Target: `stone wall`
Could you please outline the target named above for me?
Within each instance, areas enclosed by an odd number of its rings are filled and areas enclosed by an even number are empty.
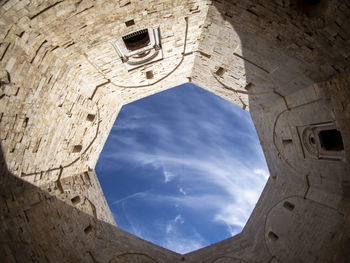
[[[74,0],[44,1],[8,0],[0,2],[0,68],[1,204],[0,257],[6,262],[272,262],[349,262],[350,214],[349,154],[350,144],[349,73],[350,5],[344,1],[324,0],[315,5],[299,0],[278,1],[170,0],[140,1],[131,0],[109,1]],[[262,145],[270,171],[270,178],[246,226],[241,234],[216,244],[185,255],[179,255],[133,236],[117,228],[93,170],[111,128],[122,106],[127,103],[189,81],[194,83],[250,111]],[[163,59],[128,71],[111,44],[115,39],[135,31],[156,25],[160,26]],[[306,136],[323,127],[332,127],[340,131],[344,150],[326,150]],[[147,78],[147,71],[152,71],[153,77]]]
[[[57,174],[60,166],[64,166],[63,177],[95,167],[100,152],[121,106],[134,100],[186,82],[193,64],[193,51],[196,47],[200,32],[199,27],[206,14],[206,3],[194,1],[154,1],[150,4],[139,5],[134,1],[48,1],[8,1],[2,5],[1,14],[1,61],[4,86],[1,105],[2,119],[1,123],[3,148],[11,172],[25,177],[28,182],[36,181],[33,174],[54,169],[49,175]],[[162,40],[163,60],[128,72],[112,46],[112,41],[131,32],[159,24]],[[144,72],[153,70],[153,79],[147,79]],[[134,19],[134,25],[126,26],[125,22]],[[15,156],[17,161],[10,162]]]

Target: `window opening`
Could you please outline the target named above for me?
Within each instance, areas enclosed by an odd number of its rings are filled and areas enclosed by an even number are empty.
[[[297,126],[298,133],[301,134],[302,144],[303,149],[304,157],[310,158],[322,159],[335,160],[337,161],[345,159],[344,147],[341,133],[335,122],[323,122],[323,123],[319,123],[301,126]]]
[[[125,35],[113,42],[113,45],[118,54],[128,70],[132,70],[133,69],[149,63],[157,61],[163,58],[159,28],[158,26],[144,29]]]
[[[122,38],[124,42],[127,49],[132,51],[146,47],[150,42],[149,34],[147,29],[145,29],[134,33],[127,35],[123,37]]]
[[[341,134],[338,130],[334,129],[330,130],[326,130],[320,131],[319,136],[322,148],[328,151],[339,151],[344,150],[344,147]]]

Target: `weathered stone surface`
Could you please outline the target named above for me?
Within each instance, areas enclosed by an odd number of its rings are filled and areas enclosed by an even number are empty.
[[[125,1],[57,0],[44,1],[11,0],[0,2],[0,107],[1,169],[0,186],[1,199],[0,256],[2,262],[267,262],[349,262],[350,224],[350,164],[350,96],[349,83],[350,5],[345,1],[323,0],[313,5],[310,1],[184,0]],[[267,160],[271,175],[259,201],[242,233],[224,241],[185,255],[180,255],[146,242],[117,228],[93,170],[111,128],[122,105],[188,81],[192,82],[250,111]],[[163,59],[128,71],[111,44],[114,40],[132,32],[160,25]],[[317,131],[326,125],[338,130],[342,136],[343,150],[327,150],[316,131],[316,151],[308,150],[313,141],[307,141],[303,130]]]

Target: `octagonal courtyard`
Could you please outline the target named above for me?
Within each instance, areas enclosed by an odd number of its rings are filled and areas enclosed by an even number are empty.
[[[219,97],[192,84],[188,83],[123,106],[114,124],[95,168],[102,188],[117,225],[121,228],[148,241],[182,254],[216,243],[241,232],[260,195],[268,177],[267,165],[250,114],[239,107]]]

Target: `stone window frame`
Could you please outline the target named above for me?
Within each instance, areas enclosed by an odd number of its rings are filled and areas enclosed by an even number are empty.
[[[316,159],[336,160],[339,161],[345,160],[345,154],[344,149],[336,150],[328,150],[324,148],[319,134],[323,131],[335,130],[339,132],[340,139],[343,141],[340,129],[335,122],[331,121],[332,122],[327,122],[321,123],[302,126],[297,127],[298,132],[299,132],[303,149],[304,157],[310,157]]]
[[[128,71],[139,67],[143,65],[163,59],[159,26],[154,26],[156,27],[152,27],[135,31],[120,38],[119,38],[112,43],[116,51],[125,65]],[[147,30],[149,38],[149,43],[145,46],[136,50],[132,50],[128,49],[124,41],[125,37],[137,34],[142,32],[145,30]]]

